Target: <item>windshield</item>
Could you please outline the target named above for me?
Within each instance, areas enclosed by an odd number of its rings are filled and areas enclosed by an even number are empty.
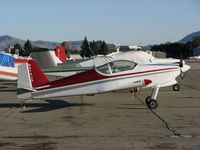
[[[135,67],[136,65],[137,64],[131,61],[125,60],[117,60],[119,61],[114,61],[99,67],[97,69],[101,72],[105,74],[109,74],[121,72],[129,70],[133,70]]]

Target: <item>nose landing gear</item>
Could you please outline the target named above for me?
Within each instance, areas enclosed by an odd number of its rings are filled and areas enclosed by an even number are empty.
[[[154,87],[152,93],[151,97],[149,96],[145,99],[146,105],[147,105],[149,109],[156,109],[158,106],[158,104],[156,100],[159,89],[159,87]]]
[[[151,109],[156,109],[158,106],[158,104],[156,100],[152,99],[151,98],[147,104],[148,108]]]

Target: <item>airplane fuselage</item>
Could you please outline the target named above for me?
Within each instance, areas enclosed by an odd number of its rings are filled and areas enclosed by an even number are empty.
[[[96,68],[88,71],[59,80],[41,86],[36,88],[37,91],[31,93],[31,97],[34,99],[55,97],[64,96],[87,95],[107,92],[120,89],[124,89],[138,87],[152,87],[157,85],[160,86],[165,85],[169,86],[174,84],[176,77],[180,75],[180,70],[178,66],[174,65],[141,65],[137,64],[133,69],[124,71],[114,72],[111,69],[109,73],[103,72],[100,68]],[[143,80],[150,80],[152,83],[145,84]]]

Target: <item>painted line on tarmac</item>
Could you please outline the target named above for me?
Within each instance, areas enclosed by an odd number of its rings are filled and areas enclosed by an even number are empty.
[[[0,118],[3,118],[5,115],[14,110],[15,107],[13,107],[11,108],[2,114],[1,113]]]

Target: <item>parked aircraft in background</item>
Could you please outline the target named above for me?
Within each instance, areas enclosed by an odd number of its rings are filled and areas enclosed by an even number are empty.
[[[38,52],[33,52],[31,53],[32,59],[34,59],[38,65],[42,68],[44,68],[56,66],[59,64],[66,63],[67,61],[67,57],[65,52],[65,48],[61,46],[57,46],[55,50],[50,50]]]
[[[146,103],[150,109],[157,108],[158,105],[156,100],[158,92],[160,87],[164,87],[176,84],[177,83],[176,78],[180,75],[182,71],[187,71],[191,67],[181,62],[178,64],[141,64],[128,60],[120,60],[112,61],[103,65],[87,71],[58,80],[54,81],[49,81],[42,71],[40,69],[36,62],[32,60],[27,61],[29,62],[23,64],[18,67],[17,96],[18,98],[23,99],[36,99],[57,97],[66,96],[86,95],[103,93],[109,91],[122,89],[144,87],[150,87],[154,89],[151,96],[146,98]]]
[[[17,57],[10,55],[12,54],[4,53],[0,53],[0,80],[17,80],[18,72],[18,66],[22,63],[23,63],[27,62],[27,58],[20,57],[16,56]],[[40,55],[36,53],[33,54],[35,59],[40,62],[40,65],[43,66],[50,66],[48,65],[58,66],[56,65],[60,63],[64,63],[67,61],[64,47],[58,46],[54,52],[54,50],[42,52],[37,52],[41,54]]]
[[[127,60],[131,60],[138,63],[143,64],[171,64],[180,62],[180,60],[179,59],[167,58],[156,58],[150,54],[146,53],[148,52],[140,51],[128,51],[126,52],[115,52],[105,56],[96,56],[92,59],[79,63],[80,66],[83,67],[90,67],[95,66],[97,67],[111,61],[124,59]]]
[[[27,60],[28,59],[16,58],[15,57],[5,53],[0,53],[0,79],[3,80],[17,80],[18,72],[18,64],[19,66],[22,62],[23,63],[27,62]]]

